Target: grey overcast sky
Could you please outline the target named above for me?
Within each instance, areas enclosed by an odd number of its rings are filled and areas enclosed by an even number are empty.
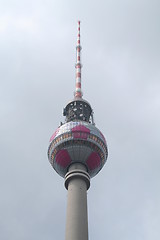
[[[89,101],[94,109],[96,126],[103,132],[107,139],[109,151],[109,158],[104,168],[91,182],[91,187],[88,192],[89,235],[91,240],[160,240],[160,234],[160,101],[160,0],[101,0],[97,1],[85,0],[78,1],[32,0],[1,0],[0,5],[0,157],[1,161],[0,174],[0,239],[7,240],[43,240],[64,239],[67,192],[64,187],[64,180],[54,172],[47,159],[47,151],[49,138],[63,119],[62,114],[62,109],[68,101],[72,99],[75,85],[75,52],[77,29],[77,20],[81,19],[82,65],[82,86],[85,99]]]

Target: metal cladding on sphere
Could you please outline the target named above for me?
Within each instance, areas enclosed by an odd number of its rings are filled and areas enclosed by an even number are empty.
[[[107,150],[106,141],[102,133],[93,125],[86,122],[80,121],[73,121],[66,123],[58,128],[52,136],[50,140],[50,144],[48,152],[49,161],[58,174],[64,177],[67,172],[70,165],[74,163],[81,163],[85,165],[90,176],[91,177],[95,176],[101,169],[105,163],[107,158],[108,153]]]

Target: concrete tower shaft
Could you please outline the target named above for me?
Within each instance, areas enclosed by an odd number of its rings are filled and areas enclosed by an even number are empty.
[[[71,165],[68,172],[65,177],[65,187],[67,188],[68,192],[67,210],[66,225],[66,240],[88,240],[88,223],[87,202],[87,191],[90,185],[90,178],[86,168],[84,165],[78,163],[74,163],[76,164]]]

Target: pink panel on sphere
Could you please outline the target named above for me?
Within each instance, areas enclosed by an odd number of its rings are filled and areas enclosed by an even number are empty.
[[[100,166],[100,164],[101,160],[99,155],[97,154],[99,153],[93,152],[92,152],[88,158],[86,162],[89,169],[89,170],[93,170]]]
[[[50,142],[53,140],[58,133],[59,132],[59,128],[58,128],[51,137],[50,140]]]
[[[59,150],[56,155],[55,160],[57,163],[58,164],[62,167],[65,168],[71,163],[71,159],[69,155],[67,150],[63,149],[64,150]]]
[[[73,128],[72,129],[73,136],[74,138],[87,139],[88,135],[89,133],[90,135],[90,130],[84,126],[83,125],[79,125]]]

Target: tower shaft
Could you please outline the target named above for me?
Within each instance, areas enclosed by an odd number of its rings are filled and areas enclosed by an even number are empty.
[[[86,171],[86,167],[83,165],[78,163],[74,163],[69,169],[69,171],[66,175],[65,185],[68,190],[67,208],[66,227],[66,236],[65,240],[88,240],[88,223],[87,202],[87,189],[89,188],[90,182],[88,173]]]

